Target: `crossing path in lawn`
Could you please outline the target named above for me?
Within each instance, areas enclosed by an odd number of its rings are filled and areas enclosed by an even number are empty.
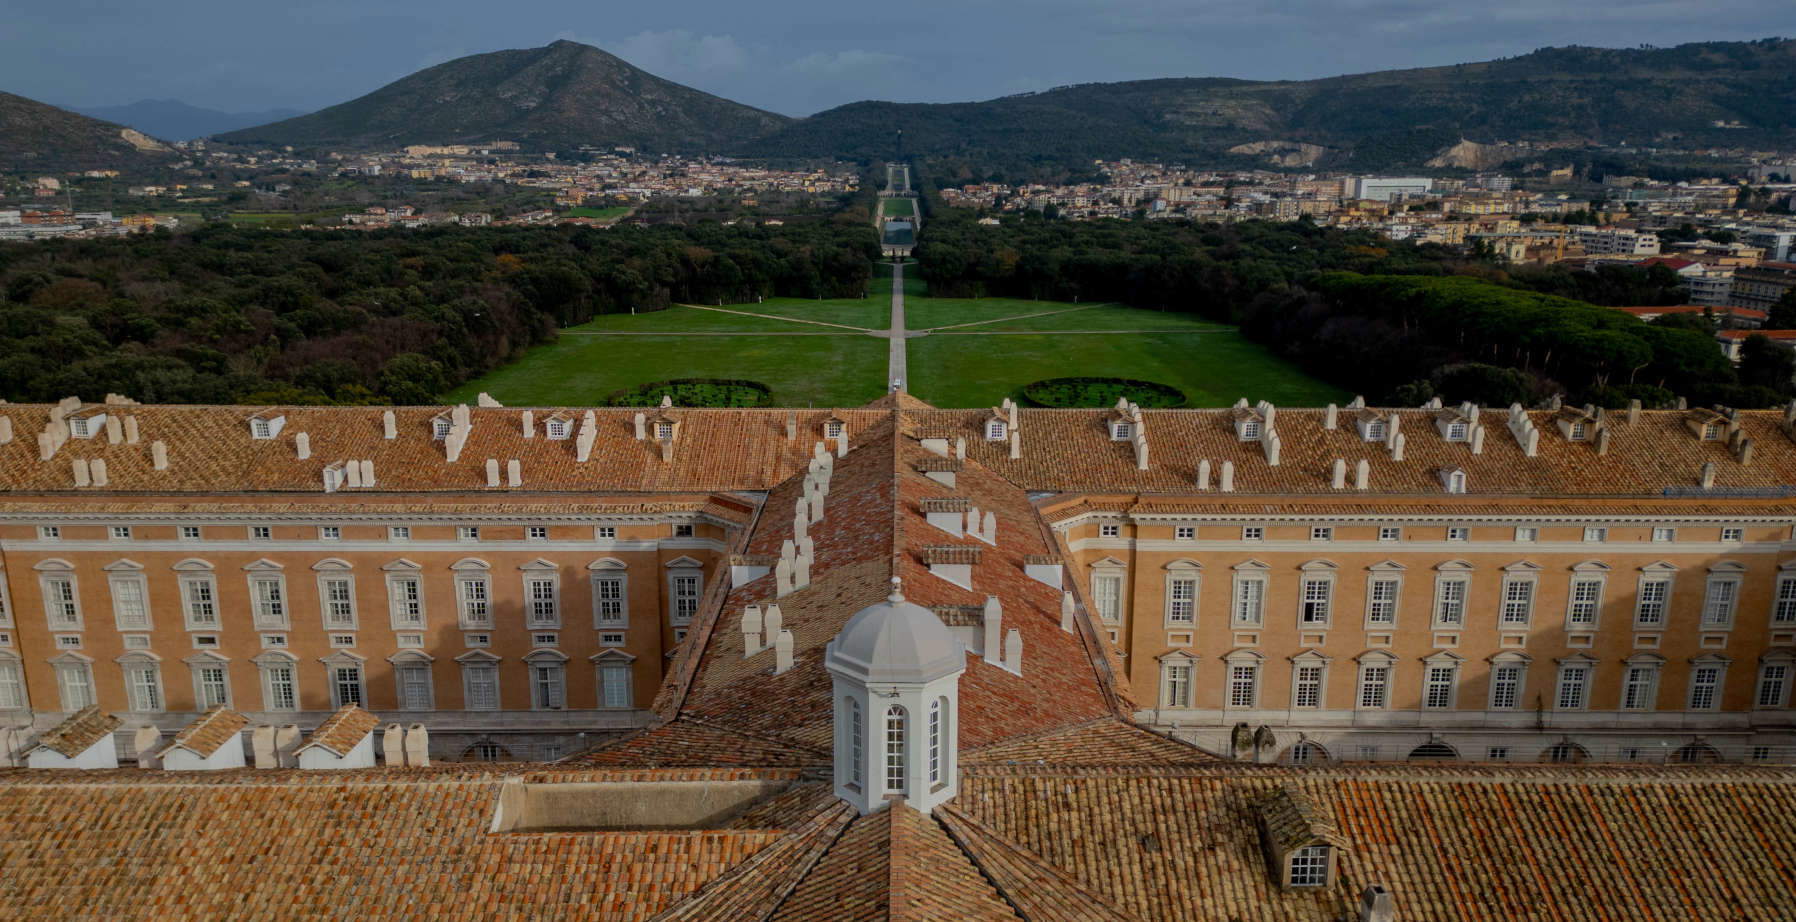
[[[906,345],[907,332],[905,328],[903,262],[893,264],[891,319],[890,330],[886,333],[889,343],[889,354],[887,380],[888,389],[895,382],[902,386],[908,384]]]
[[[666,337],[733,337],[794,336],[841,337],[867,335],[884,336],[879,331],[863,331],[850,328],[843,332],[813,331],[771,331],[759,330],[747,331],[612,331],[590,330],[560,330],[560,335],[607,337],[619,336]]]
[[[1053,310],[1027,314],[1010,316],[921,329],[908,335],[922,335],[939,331],[957,329],[965,327],[975,326],[1082,311],[1111,305],[1107,303],[1101,303],[1057,310]]]
[[[833,327],[867,334],[880,335],[879,331],[843,324],[790,317],[786,316],[741,311],[718,307],[697,305],[679,305],[693,309],[797,323]]]
[[[1127,330],[1103,329],[1082,330],[1078,329],[1060,330],[962,330],[945,331],[938,329],[933,331],[925,331],[932,335],[955,336],[1028,335],[1063,335],[1076,334],[1080,335],[1137,334],[1215,335],[1219,334],[1232,335],[1238,334],[1238,330],[1222,329],[1208,329],[1204,330],[1182,329],[1158,330],[1149,329]],[[913,337],[924,333],[912,333]]]

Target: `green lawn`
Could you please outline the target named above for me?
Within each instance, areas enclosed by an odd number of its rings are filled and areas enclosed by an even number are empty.
[[[725,309],[845,325],[866,329],[887,329],[890,325],[891,268],[889,264],[876,263],[867,298],[854,299],[832,299],[770,298],[762,302],[720,305]],[[737,318],[742,321],[766,324],[768,329],[813,330],[825,329],[806,325],[792,325],[752,318]],[[741,329],[762,329],[758,325]],[[907,279],[907,295],[911,280]]]
[[[998,405],[1005,396],[1019,398],[1022,386],[1047,377],[1104,376],[1137,378],[1171,385],[1185,392],[1190,407],[1224,407],[1243,397],[1294,406],[1315,406],[1350,399],[1347,394],[1314,379],[1233,331],[1205,333],[1108,334],[930,335],[908,341],[908,389],[922,399],[941,407],[978,407]]]
[[[1034,305],[1034,311],[1008,319],[980,322],[973,326],[952,326],[942,328],[942,335],[1002,331],[1038,331],[1042,332],[1104,330],[1175,331],[1233,330],[1230,326],[1209,321],[1191,314],[1158,311],[1117,305],[1106,305],[1075,309],[1068,305],[1039,302],[1019,302]],[[916,326],[918,322],[910,320],[907,298],[907,326]],[[974,320],[958,320],[953,323],[970,323]]]
[[[914,199],[894,197],[882,199],[884,216],[890,218],[898,218],[914,216],[916,212]]]
[[[744,378],[768,384],[776,406],[858,406],[879,397],[885,390],[886,340],[860,335],[832,336],[565,336],[555,343],[533,349],[525,358],[457,388],[445,396],[446,402],[471,402],[481,390],[510,406],[596,405],[614,390],[658,380],[697,377]]]

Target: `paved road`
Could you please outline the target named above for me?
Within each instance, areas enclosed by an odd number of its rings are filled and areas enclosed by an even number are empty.
[[[891,323],[888,333],[889,351],[887,382],[888,389],[894,381],[901,382],[907,390],[909,385],[907,372],[906,333],[903,296],[904,284],[902,263],[895,263],[893,267],[892,288]]]

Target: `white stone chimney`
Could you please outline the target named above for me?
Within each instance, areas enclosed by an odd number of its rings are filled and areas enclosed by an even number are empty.
[[[123,426],[120,416],[108,413],[104,418],[108,441],[111,444],[119,444],[123,442]]]
[[[310,459],[311,451],[308,432],[300,432],[295,434],[294,438],[294,442],[297,458],[301,460]]]
[[[798,433],[798,425],[795,411],[789,411],[786,418],[786,440],[791,441],[796,440]]]
[[[994,513],[988,510],[984,513],[981,533],[979,537],[988,545],[996,546],[997,540],[997,521]]]
[[[646,415],[641,412],[636,412],[633,417],[634,431],[634,439],[643,441],[646,437]]]
[[[166,443],[160,439],[151,443],[152,467],[156,470],[168,470],[169,464]]]
[[[124,416],[125,444],[137,444],[140,440],[140,431],[138,418],[134,415]]]
[[[1196,481],[1196,488],[1201,491],[1208,491],[1211,487],[1211,462],[1208,458],[1198,462]]]
[[[1138,431],[1132,440],[1135,448],[1137,470],[1149,470],[1149,446],[1144,432]]]
[[[14,425],[12,419],[8,416],[0,415],[0,445],[10,444],[14,437]]]
[[[1010,431],[1009,436],[1009,457],[1012,459],[1020,459],[1021,455],[1020,446],[1020,431],[1013,427]]]
[[[359,462],[359,466],[361,474],[362,486],[368,488],[376,486],[377,482],[375,478],[374,465],[372,460],[364,459]],[[352,465],[356,463],[352,461]]]
[[[404,748],[404,732],[402,726],[395,722],[387,725],[384,729],[382,736],[382,754],[384,764],[389,767],[404,767],[405,763]]]
[[[763,628],[763,618],[761,608],[757,605],[748,605],[744,609],[740,624],[745,658],[755,655],[761,648],[761,640]]]
[[[1364,491],[1369,489],[1369,483],[1370,465],[1367,459],[1362,458],[1357,463],[1355,470],[1355,489],[1359,491]]]
[[[849,447],[849,442],[846,425],[838,433],[835,440],[836,444],[835,452],[837,457],[843,457],[848,453]]]
[[[383,428],[383,438],[387,440],[392,440],[397,438],[396,416],[395,412],[389,409],[382,412]]]
[[[516,488],[522,486],[521,461],[517,459],[510,459],[507,464],[507,482],[509,487]]]
[[[87,459],[75,458],[72,462],[72,470],[75,486],[80,487],[87,487],[91,485],[90,471]]]
[[[103,459],[93,459],[90,463],[90,470],[94,487],[103,487],[108,486],[109,480],[107,462]]]
[[[486,486],[490,488],[495,488],[500,486],[500,471],[497,459],[489,458],[485,463]]]
[[[1346,484],[1347,465],[1344,459],[1338,458],[1332,463],[1331,488],[1337,490],[1344,489]]]
[[[1000,667],[1020,676],[1022,672],[1022,665],[1023,645],[1020,630],[1011,627],[1005,635],[1003,660]]]
[[[523,410],[521,416],[521,430],[523,438],[527,439],[531,439],[535,437],[535,415],[533,410]]]
[[[761,650],[771,646],[772,639],[784,630],[783,621],[783,614],[778,604],[767,604],[763,610],[763,629]]]
[[[496,408],[504,406],[488,393],[483,391],[478,393],[476,402],[478,406],[486,408]]]
[[[1000,644],[1003,637],[1001,604],[998,596],[992,595],[987,597],[983,607],[982,620],[982,648],[981,653],[985,661],[994,665],[1002,665],[1002,652]]]
[[[1070,590],[1062,593],[1060,608],[1060,626],[1063,631],[1069,633],[1075,633],[1076,602]]]
[[[405,732],[404,743],[407,766],[415,768],[430,767],[428,728],[420,721],[409,726]]]
[[[1391,456],[1391,460],[1400,462],[1404,460],[1404,454],[1408,437],[1404,434],[1399,433],[1392,436],[1390,444]]]
[[[1716,475],[1716,465],[1712,462],[1703,462],[1699,474],[1699,484],[1703,490],[1713,489]],[[80,475],[78,471],[77,476],[78,485],[80,485]]]
[[[776,597],[783,597],[793,592],[793,578],[794,562],[792,558],[787,556],[781,556],[775,566],[776,588]]]
[[[1393,895],[1385,887],[1374,885],[1365,889],[1361,895],[1358,922],[1395,922],[1396,915]]]
[[[1335,430],[1338,425],[1338,407],[1333,403],[1328,403],[1325,409],[1324,423],[1323,428],[1326,430]]]
[[[774,674],[779,675],[788,671],[792,668],[794,656],[794,636],[790,630],[782,629],[775,636],[773,645],[775,654]]]
[[[1226,460],[1221,465],[1219,488],[1221,492],[1234,492],[1234,465],[1232,461]]]

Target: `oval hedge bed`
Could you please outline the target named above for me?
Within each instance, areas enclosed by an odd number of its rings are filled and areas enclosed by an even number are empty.
[[[697,407],[769,407],[774,403],[769,386],[757,381],[737,379],[691,378],[659,381],[613,392],[604,399],[607,406],[659,406],[665,396],[671,396],[674,406]]]
[[[1105,377],[1065,377],[1040,380],[1025,385],[1022,391],[1024,399],[1037,406],[1055,408],[1090,408],[1114,406],[1120,396],[1145,408],[1171,408],[1185,405],[1186,397],[1182,391],[1164,384],[1133,379]]]

